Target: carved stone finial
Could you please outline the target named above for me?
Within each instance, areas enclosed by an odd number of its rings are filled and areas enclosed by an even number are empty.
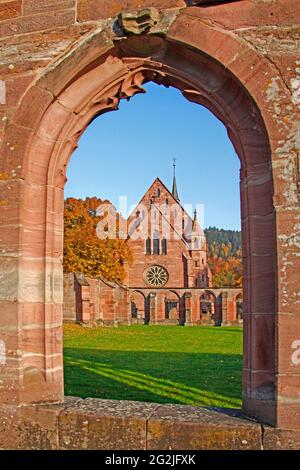
[[[150,32],[153,27],[155,27],[159,20],[160,16],[159,12],[155,7],[150,7],[145,9],[129,12],[122,12],[119,16],[119,23],[124,33],[137,35],[146,33]]]

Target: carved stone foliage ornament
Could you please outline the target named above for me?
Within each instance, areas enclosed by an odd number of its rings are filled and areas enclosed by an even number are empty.
[[[150,286],[155,287],[160,287],[164,286],[167,282],[169,277],[168,271],[163,267],[158,265],[155,265],[151,266],[145,271],[144,276],[145,280]]]
[[[160,18],[159,11],[153,7],[143,9],[129,12],[122,12],[119,16],[119,23],[124,33],[136,35],[143,34],[150,32],[152,28],[156,26]]]

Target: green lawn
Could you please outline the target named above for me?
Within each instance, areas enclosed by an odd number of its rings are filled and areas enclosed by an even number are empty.
[[[242,355],[242,329],[238,327],[207,327],[147,326],[112,327],[91,329],[69,324],[64,327],[65,391],[67,395],[113,399],[135,400],[162,403],[176,403],[201,406],[241,407]]]

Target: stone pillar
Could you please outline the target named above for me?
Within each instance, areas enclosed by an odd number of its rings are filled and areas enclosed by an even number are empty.
[[[0,404],[24,404],[47,401],[61,401],[63,397],[62,317],[63,290],[62,255],[62,228],[63,199],[56,188],[48,188],[48,193],[45,187],[27,183],[21,178],[7,176],[0,168],[0,243],[0,338],[1,344],[0,367]],[[58,202],[57,212],[45,215],[45,203],[47,196]]]
[[[184,302],[185,308],[185,326],[191,326],[192,324],[192,294],[189,292],[185,292],[184,297],[185,304]]]
[[[229,291],[227,294],[227,322],[230,324],[234,324],[236,321],[236,313],[235,300],[235,296],[233,292]]]
[[[228,322],[228,294],[227,292],[223,292],[219,295],[221,295],[221,302],[222,320],[222,324],[226,325]]]
[[[163,322],[165,319],[165,294],[160,291],[158,291],[157,300],[157,323]]]
[[[157,324],[157,306],[156,297],[156,293],[152,292],[150,292],[149,297],[150,307],[149,305],[150,311],[150,322],[153,324]]]
[[[81,288],[81,292],[82,312],[82,322],[90,322],[91,320],[91,308],[90,301],[91,303],[90,294],[90,287],[87,285],[83,286],[82,284]]]
[[[190,321],[192,325],[196,325],[197,324],[199,308],[199,296],[196,291],[192,293],[191,306],[191,314]]]
[[[222,294],[217,294],[216,292],[215,310],[214,320],[215,326],[221,326],[222,324]]]

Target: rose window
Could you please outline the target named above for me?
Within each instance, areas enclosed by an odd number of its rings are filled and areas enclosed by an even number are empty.
[[[165,285],[168,280],[169,276],[167,271],[164,267],[157,265],[153,265],[146,270],[144,274],[144,277],[146,281],[150,286],[157,287],[161,287]]]

